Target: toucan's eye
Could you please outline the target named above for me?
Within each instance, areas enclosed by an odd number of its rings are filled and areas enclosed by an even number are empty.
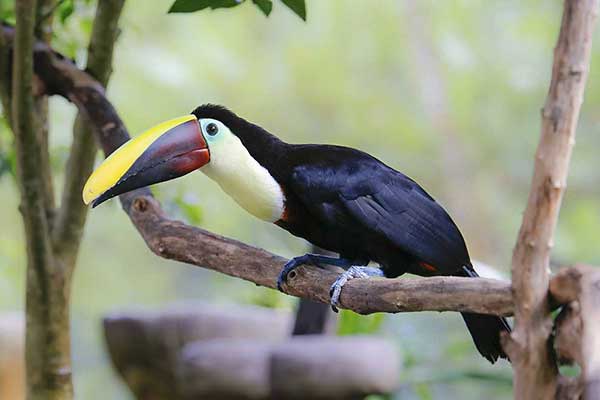
[[[218,126],[214,123],[211,123],[207,124],[205,129],[208,134],[208,135],[212,136],[216,135],[219,131]]]

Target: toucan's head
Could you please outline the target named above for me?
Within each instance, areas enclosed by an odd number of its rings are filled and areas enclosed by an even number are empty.
[[[113,197],[132,190],[179,177],[198,169],[217,159],[227,158],[227,149],[232,141],[238,140],[226,124],[235,125],[237,116],[221,106],[206,105],[197,108],[192,114],[170,120],[159,124],[127,142],[107,157],[88,179],[83,190],[83,199],[86,204],[92,203],[94,207]]]

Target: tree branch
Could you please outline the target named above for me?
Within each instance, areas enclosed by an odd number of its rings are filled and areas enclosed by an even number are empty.
[[[56,218],[53,235],[56,252],[68,256],[71,260],[71,268],[73,267],[80,243],[88,209],[81,201],[81,193],[86,180],[92,171],[96,153],[96,145],[93,133],[93,128],[80,112],[76,118],[73,129],[73,140],[65,171],[65,181],[63,189],[61,205]],[[105,0],[98,3],[88,50],[87,72],[99,82],[102,86],[106,87],[112,70],[112,63],[114,44],[118,35],[118,23],[125,0]]]
[[[59,5],[59,2],[56,0],[37,0],[36,15],[36,22],[34,30],[36,37],[41,40],[49,44],[52,36],[52,24],[54,12]]]
[[[552,280],[550,284],[550,292],[554,300],[566,305],[559,316],[556,331],[556,346],[559,357],[566,361],[575,362],[581,366],[582,370],[578,380],[578,385],[583,392],[585,399],[595,399],[600,398],[600,341],[598,334],[600,327],[600,270],[584,265],[577,265],[572,268],[561,270]]]
[[[141,189],[121,196],[123,207],[151,250],[162,257],[208,268],[253,282],[260,285],[274,288],[277,276],[286,260],[268,252],[167,218],[148,189]],[[341,300],[344,307],[363,314],[376,312],[445,311],[462,311],[511,316],[513,308],[509,283],[501,281],[481,278],[434,277],[436,278],[352,280],[345,288]],[[36,43],[35,62],[36,72],[43,82],[47,93],[60,95],[75,103],[87,117],[95,128],[98,139],[107,155],[124,143],[129,137],[128,132],[114,109],[105,97],[103,87],[86,73],[42,43]],[[288,290],[289,294],[322,302],[329,302],[329,287],[337,275],[333,272],[303,265],[289,281]],[[5,27],[4,32],[10,40],[13,30]]]
[[[515,313],[516,329],[505,342],[515,370],[515,393],[517,399],[553,398],[555,394],[557,373],[554,360],[548,349],[547,343],[552,327],[548,297],[550,251],[553,245],[553,236],[566,183],[569,162],[575,138],[575,132],[589,67],[592,36],[599,0],[565,0],[560,33],[554,53],[554,61],[549,92],[542,113],[541,137],[536,153],[534,170],[528,202],[512,259],[513,286],[516,308]]]

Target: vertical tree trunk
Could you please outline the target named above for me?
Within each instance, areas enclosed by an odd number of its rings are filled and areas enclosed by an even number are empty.
[[[62,202],[55,222],[55,208],[48,149],[47,98],[33,98],[33,44],[36,35],[43,41],[49,40],[51,19],[48,11],[53,10],[54,0],[24,0],[16,2],[16,24],[12,72],[12,88],[6,84],[8,74],[4,64],[0,65],[0,95],[5,106],[12,103],[11,123],[15,136],[19,185],[28,257],[26,292],[26,352],[27,398],[31,400],[67,400],[72,398],[69,309],[71,281],[87,211],[80,198],[85,178],[92,168],[95,152],[94,140],[84,120],[79,118],[74,130],[74,139],[67,166]],[[102,0],[98,5],[89,47],[88,72],[106,86],[111,70],[113,47],[117,34],[117,23],[125,0]],[[8,54],[6,46],[0,41],[0,53]],[[34,24],[37,12],[38,24]]]
[[[23,0],[16,2],[16,26],[13,62],[12,99],[12,118],[17,158],[18,179],[21,196],[21,211],[24,223],[28,261],[27,266],[26,312],[26,351],[27,395],[29,399],[69,399],[72,395],[68,325],[68,310],[66,306],[65,291],[70,286],[65,282],[61,269],[55,262],[49,231],[45,198],[43,175],[39,173],[40,163],[44,149],[35,121],[35,107],[33,95],[33,56],[35,0]]]
[[[576,127],[589,68],[592,36],[599,0],[565,0],[561,28],[554,54],[554,61],[549,92],[542,113],[541,138],[536,152],[534,172],[527,206],[513,255],[512,266],[512,279],[515,302],[515,329],[510,338],[505,338],[505,347],[513,363],[515,398],[525,400],[554,398],[557,384],[557,374],[556,363],[550,351],[549,338],[552,328],[552,321],[548,299],[549,275],[549,259],[553,241],[553,236],[565,187],[572,148],[574,144]]]
[[[57,264],[50,264],[48,270],[41,274],[31,268],[27,270],[26,311],[26,355],[27,399],[32,400],[67,400],[73,398],[73,390],[71,376],[70,334],[69,315],[69,303],[70,283],[63,270]]]

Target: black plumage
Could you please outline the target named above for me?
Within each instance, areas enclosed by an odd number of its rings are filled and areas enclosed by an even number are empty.
[[[194,110],[195,117],[217,119],[226,125],[242,142],[249,152],[279,183],[285,195],[285,213],[276,224],[320,247],[338,253],[341,257],[362,266],[370,261],[378,263],[386,277],[397,277],[407,272],[423,276],[444,275],[475,277],[465,242],[458,228],[443,208],[413,180],[364,152],[347,147],[328,145],[298,145],[285,143],[258,126],[248,122],[221,106],[205,105]],[[506,321],[498,317],[464,313],[463,316],[480,354],[493,362],[499,357],[506,358],[499,341],[499,332],[510,329]]]

